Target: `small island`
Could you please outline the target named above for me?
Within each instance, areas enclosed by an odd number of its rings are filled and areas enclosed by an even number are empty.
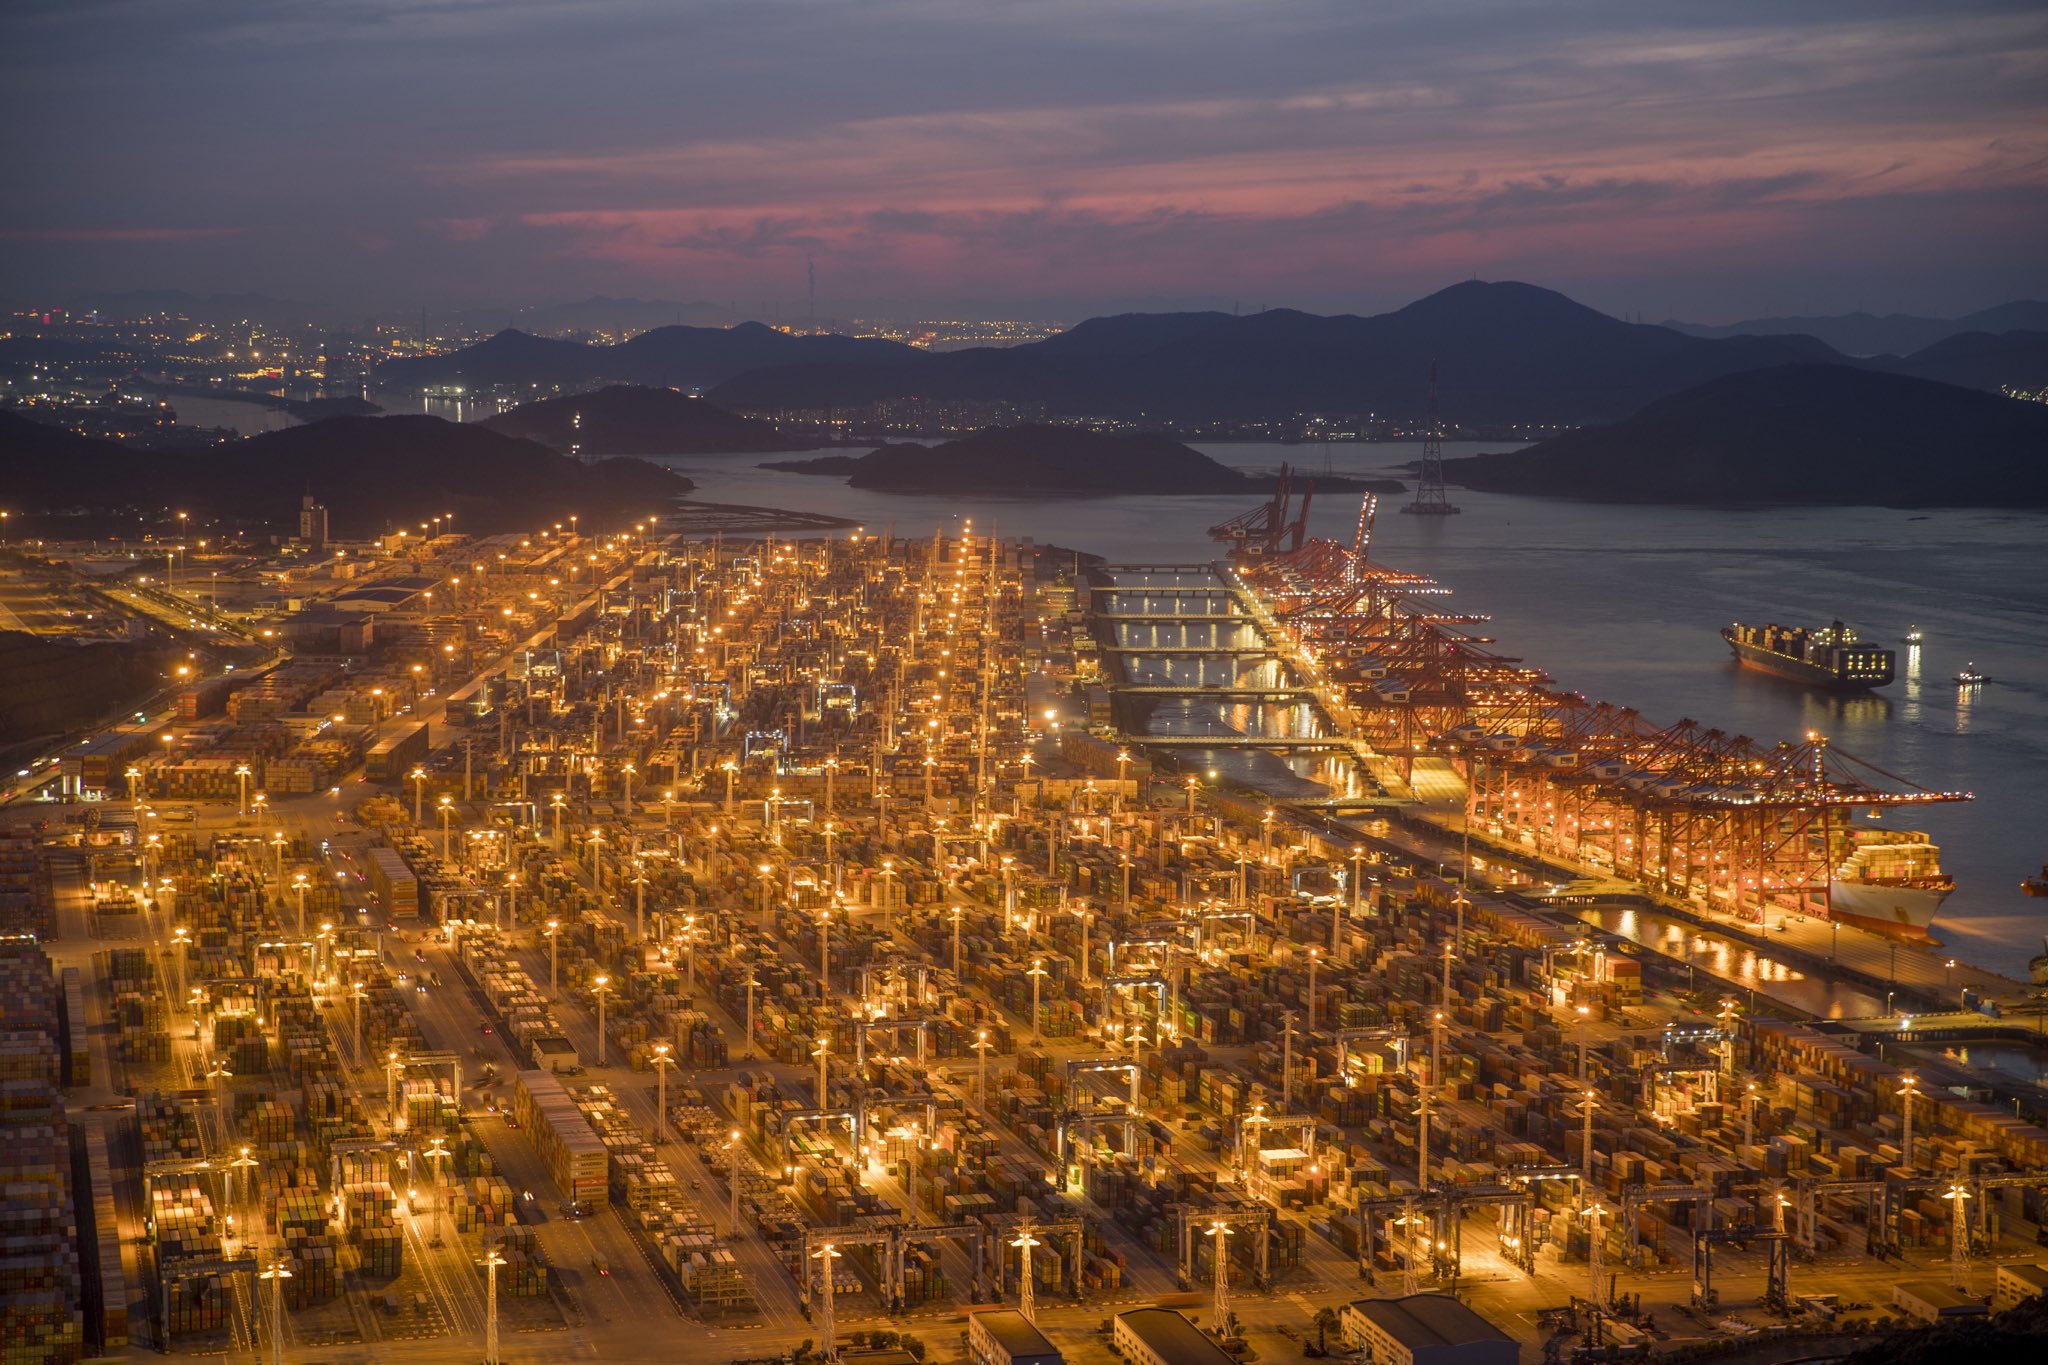
[[[699,397],[668,388],[616,385],[591,392],[530,402],[481,421],[478,425],[501,434],[535,442],[561,453],[638,456],[755,453],[814,449],[821,443],[816,437],[788,437],[767,421],[739,415]]]
[[[1272,492],[1278,476],[1243,473],[1167,437],[1147,434],[1107,434],[1065,426],[994,427],[934,446],[885,445],[860,456],[838,455],[795,461],[765,462],[760,467],[787,472],[842,477],[854,488],[903,493],[1043,494],[1089,496],[1125,494],[1252,494]],[[1398,481],[1361,479],[1345,476],[1314,476],[1318,490],[1398,493],[1404,489]]]

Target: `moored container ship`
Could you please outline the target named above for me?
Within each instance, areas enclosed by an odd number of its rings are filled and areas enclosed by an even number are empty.
[[[1855,632],[1838,620],[1818,631],[1775,624],[1752,625],[1734,623],[1720,632],[1741,664],[1796,682],[1839,690],[1866,690],[1890,684],[1895,676],[1895,652],[1860,640]]]
[[[1943,903],[1955,888],[1953,878],[1939,870],[1939,850],[1922,831],[1855,829],[1850,831],[1833,867],[1829,887],[1829,916],[1893,937],[1916,940],[1931,938],[1929,927]]]

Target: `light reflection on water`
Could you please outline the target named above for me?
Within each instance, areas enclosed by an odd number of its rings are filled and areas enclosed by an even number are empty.
[[[1609,905],[1587,909],[1582,917],[1619,937],[1742,986],[1809,1015],[1830,1019],[1869,1018],[1884,1012],[1883,996],[1849,983],[1820,980],[1745,943],[1650,909]]]
[[[1924,1061],[1940,1062],[1982,1075],[2048,1087],[2048,1038],[2040,1045],[2003,1041],[1907,1046],[1899,1049]]]

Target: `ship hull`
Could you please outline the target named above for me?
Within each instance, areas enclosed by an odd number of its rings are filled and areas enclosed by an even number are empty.
[[[1954,887],[1950,885],[1930,886],[1879,881],[1832,881],[1829,887],[1829,917],[1889,936],[1912,940],[1931,939],[1930,925]]]
[[[1824,668],[1756,647],[1738,639],[1727,638],[1737,661],[1744,666],[1790,681],[1813,687],[1846,692],[1866,692],[1884,684],[1878,681],[1858,681],[1845,679]]]

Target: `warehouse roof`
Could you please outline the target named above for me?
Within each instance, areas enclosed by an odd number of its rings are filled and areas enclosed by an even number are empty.
[[[1011,1358],[1058,1355],[1057,1351],[1039,1329],[1019,1311],[1014,1309],[994,1309],[974,1314],[973,1318]]]
[[[1473,1309],[1446,1294],[1422,1293],[1395,1299],[1363,1299],[1353,1301],[1352,1307],[1411,1350],[1494,1341],[1505,1342],[1512,1339]]]
[[[1145,1344],[1171,1365],[1236,1365],[1236,1361],[1183,1314],[1167,1308],[1149,1307],[1130,1310],[1117,1315]]]

